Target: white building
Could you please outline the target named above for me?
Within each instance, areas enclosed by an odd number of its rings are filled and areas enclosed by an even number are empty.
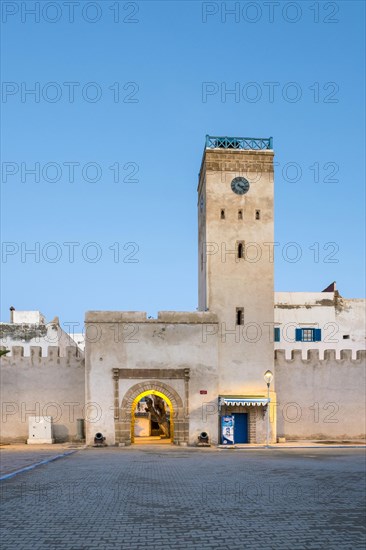
[[[44,315],[39,311],[30,311],[16,310],[13,306],[10,309],[10,322],[4,322],[0,323],[0,345],[6,349],[10,349],[15,346],[22,346],[24,356],[29,356],[31,347],[37,347],[41,348],[43,356],[47,356],[49,346],[55,346],[59,348],[62,354],[67,347],[76,347],[77,343],[61,328],[58,316],[51,321],[47,322]],[[82,347],[78,348],[82,351]]]
[[[365,299],[351,299],[343,298],[336,289],[334,283],[323,292],[275,292],[275,350],[286,349],[286,357],[290,358],[292,350],[297,349],[302,350],[304,359],[309,349],[318,349],[322,360],[325,350],[336,350],[336,359],[340,358],[340,352],[345,349],[352,350],[352,357],[356,358],[357,351],[364,350],[366,346]]]

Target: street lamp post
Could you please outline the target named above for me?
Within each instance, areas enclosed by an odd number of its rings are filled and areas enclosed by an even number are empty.
[[[268,401],[267,406],[267,420],[266,441],[266,448],[269,448],[269,442],[270,422],[270,393],[269,395],[270,389],[270,385],[273,379],[273,373],[269,370],[267,370],[264,374],[264,379],[267,385],[267,397]]]

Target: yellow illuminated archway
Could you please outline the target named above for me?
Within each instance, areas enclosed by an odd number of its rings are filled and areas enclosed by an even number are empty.
[[[160,397],[168,404],[170,412],[170,440],[174,442],[174,411],[172,403],[168,397],[160,391],[156,390],[146,390],[148,391],[141,392],[134,400],[132,404],[131,411],[131,443],[134,443],[135,437],[134,438],[135,418],[135,413],[136,407],[139,401],[144,397],[150,395],[156,395]]]

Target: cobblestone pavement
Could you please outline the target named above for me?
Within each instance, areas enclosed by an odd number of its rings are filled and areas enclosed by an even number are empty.
[[[67,457],[18,475],[1,483],[2,495],[1,550],[19,550],[138,549],[224,549],[265,548],[287,550],[314,549],[364,549],[365,534],[363,530],[365,457],[363,449],[294,449],[238,451],[232,450],[148,447],[132,447],[127,449],[109,448],[81,450]]]
[[[64,454],[78,447],[76,445],[66,444],[57,444],[53,445],[44,446],[16,445],[6,445],[0,448],[0,476],[5,475],[37,463]]]

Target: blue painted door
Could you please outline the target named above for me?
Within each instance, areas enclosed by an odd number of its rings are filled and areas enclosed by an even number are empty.
[[[248,413],[234,413],[233,415],[235,419],[234,424],[234,444],[243,443],[249,443],[248,432]]]

